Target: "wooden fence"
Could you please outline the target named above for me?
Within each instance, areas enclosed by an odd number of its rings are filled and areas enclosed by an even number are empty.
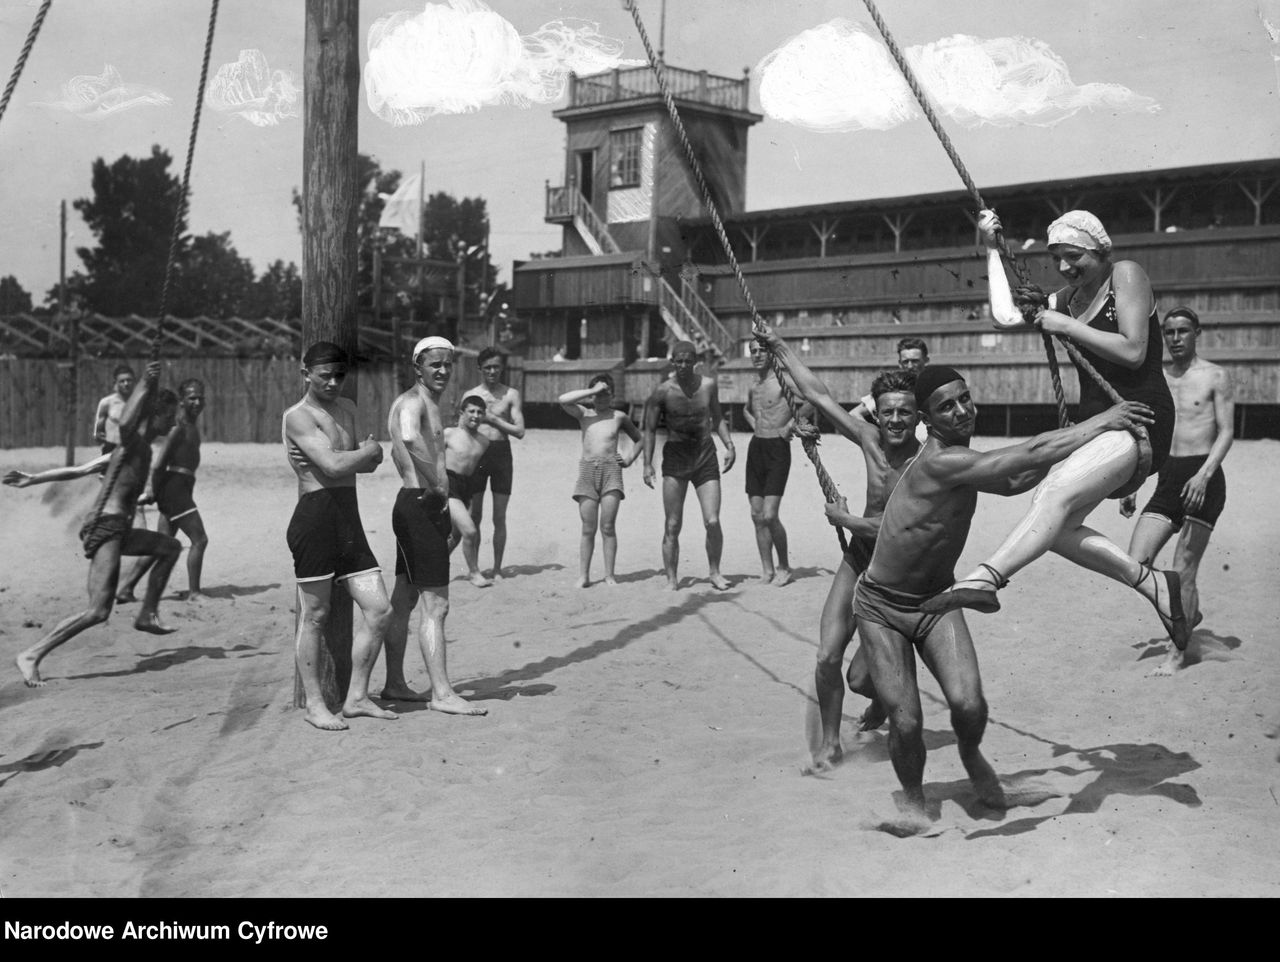
[[[298,362],[290,358],[193,357],[163,360],[162,386],[174,389],[188,377],[203,380],[208,401],[201,422],[204,437],[209,441],[274,443],[280,441],[282,412],[302,397],[303,385]],[[66,442],[70,364],[65,360],[38,358],[0,358],[0,448],[64,446]],[[390,362],[374,362],[358,366],[358,434],[387,440],[386,416],[393,399],[412,382],[412,372],[406,363],[400,370]],[[146,365],[146,358],[87,358],[80,360],[74,438],[76,445],[92,445],[93,421],[99,399],[110,392],[113,368],[124,363],[140,373]],[[459,352],[451,382],[442,400],[446,418],[450,418],[462,391],[480,383],[475,356]],[[518,359],[513,359],[511,376],[519,377]]]

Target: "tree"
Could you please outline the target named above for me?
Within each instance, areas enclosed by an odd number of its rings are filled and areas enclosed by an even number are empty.
[[[176,316],[185,317],[206,316],[219,319],[241,316],[252,310],[255,291],[255,275],[250,261],[239,256],[230,240],[230,232],[216,234],[212,232],[192,240],[177,264],[170,299],[169,312]]]
[[[154,315],[159,309],[171,237],[181,192],[181,182],[167,171],[173,159],[156,144],[148,158],[138,160],[125,154],[109,166],[101,157],[94,161],[92,172],[93,199],[79,198],[73,204],[97,240],[98,247],[75,250],[85,265],[85,273],[76,272],[68,280],[68,290],[90,309],[108,315],[137,314]],[[186,231],[185,219],[180,225],[180,236]]]
[[[287,263],[277,259],[261,276],[256,283],[252,307],[246,309],[245,317],[252,319],[267,317],[278,319],[300,318],[302,311],[302,286],[301,273],[297,265],[292,262]]]
[[[32,297],[20,284],[14,276],[8,275],[0,279],[0,315],[5,315],[32,312]]]

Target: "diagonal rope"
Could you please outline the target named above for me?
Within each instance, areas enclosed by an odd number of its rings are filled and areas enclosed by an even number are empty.
[[[1,120],[18,82],[37,37],[47,13],[51,6],[52,0],[43,0],[21,50],[17,61],[0,99],[0,118]]]
[[[656,55],[650,41],[635,0],[624,0],[624,6],[631,14],[691,171],[702,195],[703,201],[733,272],[740,291],[751,315],[753,332],[760,333],[767,330],[767,325],[760,315],[740,265],[734,253],[708,183],[670,91],[661,60]],[[823,464],[817,450],[818,439],[801,435],[801,444],[807,456],[814,466],[817,479],[828,503],[835,503],[841,497],[835,483]],[[781,391],[791,410],[794,419],[799,423],[800,402],[784,376],[785,368],[771,348],[762,341],[780,385]],[[847,548],[846,536],[843,528],[836,527],[842,550]]]
[[[201,72],[178,206],[175,212],[159,312],[150,347],[150,362],[158,361],[173,274],[180,242],[181,228],[187,210],[192,163],[204,96],[215,28],[219,0],[213,0],[205,45]],[[89,518],[95,520],[100,517],[113,490],[126,458],[123,453],[108,464],[99,493]],[[155,400],[149,396],[145,401],[149,404]],[[123,437],[121,447],[126,446]]]

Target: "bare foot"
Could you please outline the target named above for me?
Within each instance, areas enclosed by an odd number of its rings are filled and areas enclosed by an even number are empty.
[[[315,709],[308,707],[304,713],[304,720],[316,728],[328,731],[336,731],[347,730],[349,727],[343,719],[324,708]]]
[[[507,580],[501,569],[495,568],[492,574],[492,581],[497,582]]]
[[[576,588],[587,588],[590,584],[589,578],[586,576],[579,576],[574,583]]]
[[[614,586],[618,585],[618,582],[613,574],[608,574],[604,577],[603,582],[607,585]]]
[[[788,568],[778,568],[772,582],[775,587],[781,587],[791,583],[794,579],[793,572]]]
[[[670,591],[678,591],[680,586],[678,578],[668,578],[665,586],[665,590]]]
[[[48,684],[40,675],[38,668],[39,659],[26,652],[22,652],[15,658],[15,663],[22,675],[26,686],[30,688],[44,687]]]
[[[430,692],[419,693],[406,686],[384,686],[379,696],[382,700],[395,701],[401,701],[423,703],[430,701]]]
[[[1184,667],[1186,652],[1171,648],[1164,661],[1149,673],[1149,677],[1169,677],[1173,675]]]
[[[492,586],[493,582],[485,577],[481,572],[475,571],[470,574],[468,579],[475,587],[483,588]]]
[[[394,713],[379,706],[366,697],[355,701],[349,701],[342,707],[342,715],[347,718],[362,716],[385,720],[396,720],[399,716]]]
[[[902,798],[897,803],[900,812],[895,816],[885,819],[874,817],[862,826],[901,838],[941,834],[942,829],[937,829],[933,820],[929,815],[922,800],[918,802]]]
[[[813,775],[825,773],[832,771],[840,764],[843,758],[843,750],[838,738],[835,743],[830,745],[823,743],[813,755],[811,764],[801,769],[801,775]]]
[[[163,625],[159,620],[157,612],[153,611],[140,612],[134,623],[134,629],[158,635],[165,635],[174,632],[178,629]]]
[[[206,596],[198,590],[189,590],[182,599],[188,602],[195,602],[197,603],[206,600]]]
[[[882,705],[874,698],[859,718],[858,730],[862,732],[873,731],[881,727],[887,718],[887,714]]]
[[[487,715],[487,709],[467,701],[454,692],[442,699],[433,697],[430,702],[431,710],[454,715],[481,716]]]
[[[771,585],[777,573],[776,571],[764,571],[758,579],[757,584],[762,585]]]
[[[714,572],[709,575],[709,580],[716,589],[721,591],[729,589],[731,586],[729,581],[722,575],[718,572]]]
[[[136,596],[130,591],[120,591],[115,598],[116,604],[122,604],[135,603],[137,600]]]

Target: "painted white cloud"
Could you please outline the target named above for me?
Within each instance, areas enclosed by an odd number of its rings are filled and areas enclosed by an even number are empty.
[[[172,103],[170,98],[158,90],[138,84],[124,83],[118,71],[112,65],[105,65],[101,76],[80,75],[73,77],[63,85],[61,101],[36,102],[36,105],[62,111],[91,120],[100,120],[117,113],[143,106],[166,106]]]
[[[1118,112],[1159,111],[1157,102],[1117,84],[1093,83],[1078,85],[1071,78],[1066,63],[1044,42],[1024,37],[979,38],[957,35],[905,50],[905,57],[936,108],[963,126],[1053,125],[1084,109],[1104,109]],[[919,106],[886,47],[864,25],[845,19],[837,19],[799,34],[765,57],[759,67],[761,108],[770,117],[818,132],[886,130],[922,115]]]
[[[237,61],[221,65],[208,86],[205,99],[208,106],[216,111],[238,115],[256,126],[274,126],[284,119],[300,116],[298,101],[300,90],[291,74],[283,70],[271,70],[264,54],[258,49],[241,50]]]
[[[645,62],[621,59],[622,42],[600,34],[595,23],[563,19],[546,24],[531,35],[522,37],[512,24],[478,0],[448,0],[448,5],[428,3],[420,14],[401,12],[380,19],[371,26],[367,37],[368,57],[363,77],[370,109],[382,119],[397,126],[420,124],[435,114],[472,112],[488,105],[550,103],[562,97],[570,70],[586,74]]]

